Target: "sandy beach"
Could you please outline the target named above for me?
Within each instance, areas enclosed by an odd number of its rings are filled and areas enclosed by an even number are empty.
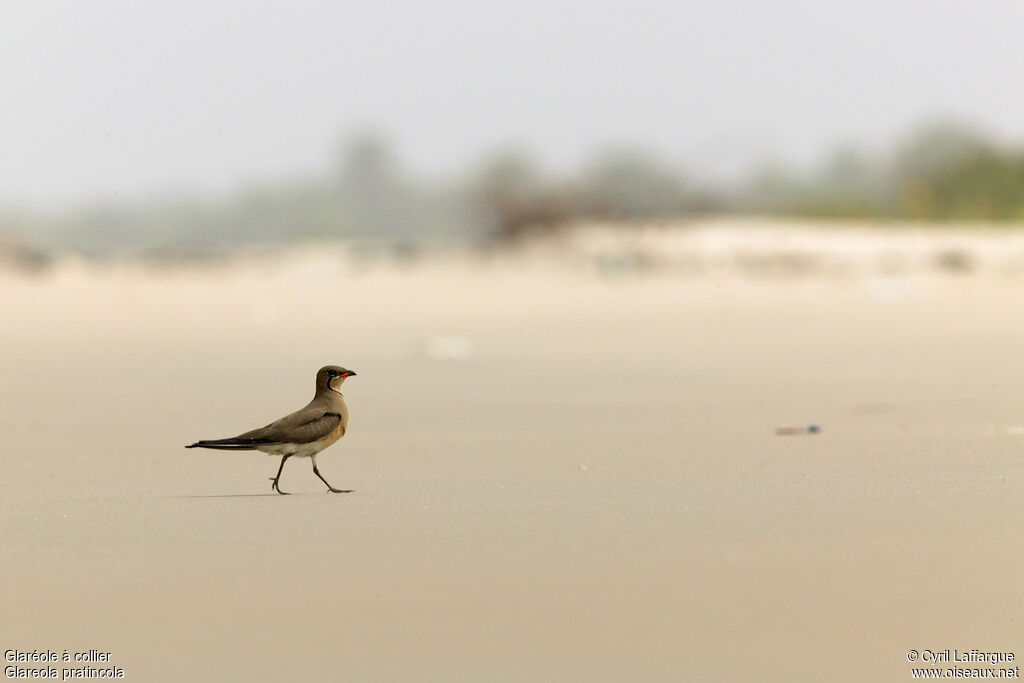
[[[953,649],[1024,653],[1024,552],[1019,526],[1024,513],[1024,272],[961,258],[918,269],[910,256],[899,267],[766,270],[632,268],[626,263],[518,256],[368,262],[310,248],[278,263],[260,259],[202,266],[60,263],[37,275],[0,271],[0,304],[6,313],[0,348],[3,493],[0,497],[0,640],[5,650],[106,651],[128,680],[269,681],[285,680],[450,681],[908,680],[908,651]],[[327,494],[305,461],[288,463],[281,484],[292,496],[270,493],[278,459],[258,454],[185,450],[184,444],[259,427],[310,400],[315,369],[332,362],[358,371],[344,386],[352,415],[349,435],[318,458],[324,477],[353,494]],[[818,434],[779,436],[777,427],[821,425]],[[908,251],[898,242],[878,262]],[[985,241],[982,254],[1008,253]],[[860,264],[869,250],[846,250]]]

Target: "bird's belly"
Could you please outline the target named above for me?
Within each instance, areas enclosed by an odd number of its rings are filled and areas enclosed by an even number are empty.
[[[270,455],[289,455],[295,457],[311,457],[336,442],[341,436],[340,430],[335,430],[334,432],[318,440],[306,443],[287,443],[259,446],[257,450]]]

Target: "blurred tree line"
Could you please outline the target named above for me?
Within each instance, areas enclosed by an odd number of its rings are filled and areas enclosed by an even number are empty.
[[[182,256],[231,250],[245,244],[343,238],[399,245],[514,239],[582,221],[639,223],[718,213],[751,213],[791,216],[932,221],[1024,221],[1024,150],[1001,145],[965,126],[947,123],[922,127],[886,154],[873,154],[854,147],[839,149],[817,167],[800,173],[777,165],[765,167],[746,180],[713,189],[648,152],[624,147],[604,150],[570,173],[547,173],[527,152],[515,149],[493,154],[463,177],[429,180],[411,177],[383,136],[365,132],[341,145],[331,172],[316,177],[266,184],[213,201],[188,197],[94,206],[58,215],[0,212],[0,242],[45,250],[69,250],[98,255],[116,252],[141,252]]]
[[[478,176],[477,196],[485,201],[496,234],[511,238],[528,231],[590,219],[614,221],[645,221],[705,214],[761,214],[809,217],[928,221],[1024,221],[1024,149],[998,144],[980,132],[952,121],[921,126],[887,153],[874,153],[848,145],[835,151],[816,167],[800,173],[779,165],[769,165],[734,185],[711,189],[689,180],[686,175],[646,154],[630,149],[609,150],[569,178],[548,179],[522,155],[511,154],[494,158]]]
[[[640,150],[628,148],[611,148],[600,153],[575,173],[560,177],[548,176],[527,154],[513,150],[492,156],[475,175],[468,192],[478,214],[484,222],[486,233],[502,239],[515,239],[534,231],[543,231],[585,220],[616,222],[644,221],[679,218],[720,208],[714,195],[690,181],[682,171]]]
[[[0,214],[0,234],[14,235],[36,247],[54,250],[69,249],[89,255],[132,252],[175,257],[224,252],[245,244],[267,244],[339,238],[398,246],[451,242],[476,242],[517,237],[533,229],[543,229],[591,218],[626,221],[676,217],[690,214],[711,200],[695,191],[679,170],[636,150],[614,149],[600,154],[576,174],[558,177],[547,174],[526,153],[511,151],[494,154],[465,176],[432,180],[412,177],[382,135],[364,132],[346,141],[339,149],[332,171],[322,176],[261,185],[212,202],[188,197],[94,206],[58,216]]]
[[[808,173],[796,174],[780,168],[764,168],[733,197],[732,209],[784,215],[926,221],[1024,221],[1024,149],[1000,145],[976,130],[956,123],[937,123],[921,127],[888,154],[874,155],[852,148],[839,149],[822,165]]]

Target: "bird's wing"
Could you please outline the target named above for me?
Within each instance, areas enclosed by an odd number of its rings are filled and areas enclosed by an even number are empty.
[[[318,410],[303,409],[274,422],[262,428],[240,435],[239,438],[264,439],[279,443],[308,443],[324,438],[337,428],[341,422],[341,414],[322,409]]]

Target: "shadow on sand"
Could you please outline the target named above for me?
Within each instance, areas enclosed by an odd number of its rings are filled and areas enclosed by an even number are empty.
[[[231,498],[254,497],[277,497],[281,494],[270,492],[272,493],[231,494],[215,494],[193,495],[159,496],[160,498],[171,499],[196,499],[219,498]]]

